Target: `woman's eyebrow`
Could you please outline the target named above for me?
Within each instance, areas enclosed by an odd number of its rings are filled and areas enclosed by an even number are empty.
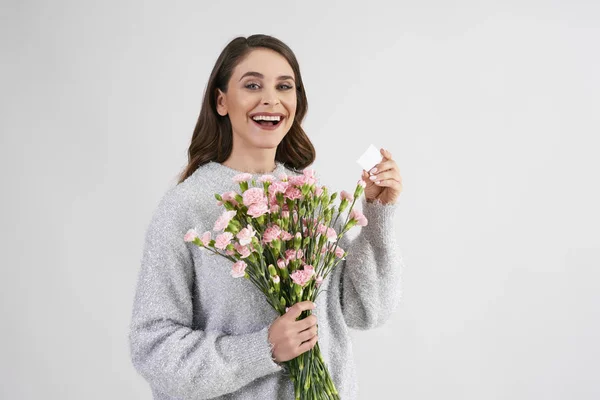
[[[251,76],[256,77],[262,79],[264,79],[264,75],[258,72],[248,71],[250,72],[246,72],[240,79],[240,81],[244,78],[248,76]],[[277,78],[277,80],[285,80],[289,79],[295,82],[294,78],[292,76],[286,75],[282,75]]]

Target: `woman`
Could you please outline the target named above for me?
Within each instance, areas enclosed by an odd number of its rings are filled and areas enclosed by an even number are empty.
[[[293,305],[285,316],[279,316],[250,281],[230,277],[231,262],[183,241],[184,233],[193,226],[199,231],[211,230],[222,209],[215,204],[214,194],[239,189],[232,178],[242,172],[254,174],[296,174],[314,161],[316,151],[300,126],[308,107],[299,67],[293,52],[279,40],[265,35],[254,35],[247,38],[239,37],[228,44],[219,57],[210,77],[199,117],[189,149],[189,163],[178,184],[164,195],[148,227],[133,309],[130,336],[132,362],[139,373],[149,382],[155,399],[294,399],[293,385],[281,364],[313,348],[318,337],[315,316],[295,321],[302,311],[314,307],[309,301]],[[402,189],[399,171],[389,152],[381,149],[383,159],[371,176],[363,170],[362,178],[367,182],[363,212],[369,221],[352,243],[339,243],[350,255],[323,283],[322,293],[316,301],[321,351],[342,400],[357,397],[356,379],[348,328],[368,329],[384,324],[398,303],[401,262],[394,239],[392,223],[396,200]]]

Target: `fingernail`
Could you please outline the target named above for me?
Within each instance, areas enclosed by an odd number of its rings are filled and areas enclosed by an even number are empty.
[[[377,177],[377,176],[373,175],[368,178],[373,181],[378,178]]]
[[[373,168],[369,171],[372,175],[373,174],[377,172],[377,168],[375,167]]]

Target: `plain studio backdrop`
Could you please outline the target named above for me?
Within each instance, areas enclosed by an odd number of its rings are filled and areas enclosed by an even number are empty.
[[[361,399],[600,399],[600,193],[599,189],[600,79],[600,3],[594,1],[326,2],[156,2],[3,1],[0,9],[1,195],[1,263],[0,398],[5,399],[151,399],[150,388],[131,366],[127,336],[144,235],[153,211],[182,168],[209,74],[220,51],[233,37],[261,33],[272,34],[291,46],[299,60],[310,102],[304,126],[317,150],[316,172],[336,190],[352,190],[362,171],[355,161],[370,144],[391,150],[404,178],[395,230],[404,260],[402,303],[386,325],[371,331],[352,331]]]

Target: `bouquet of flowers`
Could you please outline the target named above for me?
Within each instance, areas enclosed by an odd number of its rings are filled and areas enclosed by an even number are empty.
[[[213,231],[220,232],[213,240],[211,230],[200,235],[193,228],[187,232],[184,239],[232,261],[233,265],[231,273],[234,278],[246,278],[264,293],[267,301],[280,315],[284,315],[289,307],[300,301],[315,301],[323,281],[347,254],[337,243],[354,225],[365,226],[367,221],[364,215],[353,207],[364,191],[365,181],[359,180],[353,195],[341,190],[339,205],[334,204],[338,193],[329,194],[326,187],[318,186],[313,169],[305,169],[301,175],[289,176],[282,174],[277,178],[271,175],[263,175],[255,181],[251,174],[239,174],[232,179],[239,184],[240,194],[234,191],[215,195],[219,205],[226,209],[215,223]],[[285,363],[294,385],[296,400],[340,399],[324,361],[317,343],[312,349]],[[348,213],[336,233],[337,221],[346,209]],[[312,311],[306,310],[297,319],[307,318]]]

